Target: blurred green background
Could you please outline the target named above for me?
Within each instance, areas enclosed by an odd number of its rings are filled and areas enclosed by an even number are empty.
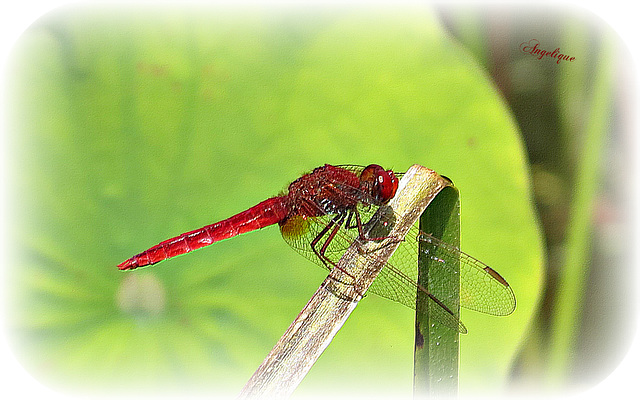
[[[593,253],[594,222],[619,217],[615,201],[602,205],[603,194],[617,191],[601,184],[608,137],[615,129],[613,64],[615,39],[588,19],[559,17],[541,28],[518,23],[519,15],[451,9],[228,8],[74,7],[57,10],[39,19],[20,39],[10,60],[10,136],[14,158],[12,230],[19,253],[8,269],[9,336],[25,366],[42,382],[55,388],[112,394],[139,392],[236,394],[325,277],[325,272],[287,247],[274,226],[141,271],[120,272],[117,263],[169,237],[221,220],[278,193],[299,175],[325,163],[379,164],[401,172],[417,162],[451,178],[460,190],[462,249],[489,264],[509,281],[519,302],[515,314],[502,318],[463,311],[462,318],[471,333],[461,338],[460,393],[497,392],[543,380],[550,386],[567,385],[591,349],[589,343],[611,334],[609,323],[621,323],[623,312],[584,311],[595,286],[609,299],[611,287],[601,286],[593,258],[604,257],[606,270],[615,273],[616,243]],[[369,295],[359,306],[295,393],[412,395],[413,311],[395,303]],[[521,52],[518,44],[536,38],[549,48],[564,47],[577,61],[558,65]]]

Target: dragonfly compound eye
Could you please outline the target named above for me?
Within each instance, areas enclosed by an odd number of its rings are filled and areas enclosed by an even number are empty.
[[[375,202],[378,205],[386,204],[395,194],[398,186],[398,180],[393,171],[389,170],[385,171],[381,166],[372,163],[363,170],[360,176],[360,180],[363,185],[367,186],[369,191]]]
[[[379,202],[385,205],[390,199],[394,197],[398,187],[398,180],[393,171],[389,170],[385,171],[383,170],[376,176],[376,183],[375,187],[376,197]]]

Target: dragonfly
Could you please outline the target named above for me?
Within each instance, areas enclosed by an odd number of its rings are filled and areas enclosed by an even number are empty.
[[[297,252],[330,271],[338,266],[338,262],[349,246],[358,241],[362,243],[386,239],[385,233],[374,228],[394,221],[393,213],[387,205],[398,189],[398,177],[403,175],[374,164],[362,166],[325,164],[293,181],[286,191],[226,219],[166,240],[118,264],[119,270],[131,270],[152,265],[238,235],[277,224],[285,241]],[[368,291],[415,309],[417,292],[422,292],[429,300],[429,310],[434,310],[434,317],[446,326],[463,333],[468,332],[457,314],[417,281],[418,242],[422,242],[438,257],[432,256],[444,268],[451,268],[459,261],[460,285],[460,306],[491,315],[504,316],[512,313],[516,305],[515,296],[509,284],[498,272],[452,245],[442,241],[414,226],[404,238],[398,240],[400,244],[392,256],[384,265]]]

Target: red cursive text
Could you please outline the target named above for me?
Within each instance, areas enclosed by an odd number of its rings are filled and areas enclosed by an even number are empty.
[[[550,57],[556,59],[556,63],[559,64],[562,61],[574,62],[575,58],[568,55],[560,53],[560,48],[557,48],[551,52],[544,50],[539,47],[540,44],[538,40],[533,39],[528,42],[524,42],[520,44],[521,51],[525,52],[537,57],[540,60],[545,57]]]

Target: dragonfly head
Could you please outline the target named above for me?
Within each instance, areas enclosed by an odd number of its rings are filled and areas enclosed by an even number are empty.
[[[363,169],[360,177],[361,187],[370,195],[375,205],[383,205],[389,202],[394,196],[398,187],[398,180],[392,170],[385,170],[380,165],[372,164]]]

